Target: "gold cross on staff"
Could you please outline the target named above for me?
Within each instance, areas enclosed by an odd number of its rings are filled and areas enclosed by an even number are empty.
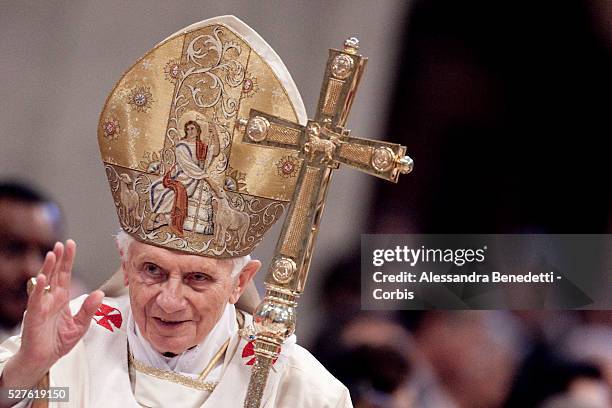
[[[358,41],[355,37],[345,40],[343,51],[331,48],[315,117],[304,126],[252,109],[248,120],[244,119],[239,123],[244,129],[243,142],[256,145],[297,150],[301,165],[293,196],[265,282],[266,292],[264,299],[254,314],[254,320],[256,332],[255,350],[256,362],[253,368],[244,407],[249,408],[259,408],[270,368],[277,357],[282,344],[295,330],[295,310],[298,298],[304,290],[316,237],[332,172],[342,163],[367,173],[396,183],[400,173],[405,174],[412,170],[413,162],[405,153],[406,147],[393,143],[352,137],[349,130],[344,128],[367,58],[357,54]]]

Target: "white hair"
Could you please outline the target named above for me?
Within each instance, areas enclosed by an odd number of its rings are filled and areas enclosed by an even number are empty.
[[[126,261],[128,260],[129,248],[131,244],[135,241],[134,238],[121,229],[120,229],[115,237],[118,248],[120,252],[121,260]],[[250,255],[246,255],[240,257],[226,258],[222,260],[228,260],[232,262],[232,266],[231,277],[236,278],[251,259]]]

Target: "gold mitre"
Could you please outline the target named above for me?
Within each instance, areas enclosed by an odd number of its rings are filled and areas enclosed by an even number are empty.
[[[252,108],[293,122],[306,123],[305,109],[297,88],[280,58],[258,34],[234,16],[223,16],[196,23],[168,37],[140,59],[123,75],[109,96],[100,117],[98,132],[99,145],[121,226],[130,235],[141,242],[200,255],[218,257],[234,257],[249,254],[281,215],[292,196],[300,165],[296,151],[242,144],[244,130],[238,119],[247,119]],[[277,136],[283,139],[282,128]]]

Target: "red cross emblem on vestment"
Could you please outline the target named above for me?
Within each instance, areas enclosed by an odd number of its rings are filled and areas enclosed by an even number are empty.
[[[252,340],[247,343],[243,349],[242,354],[243,359],[247,359],[249,360],[244,363],[247,365],[252,365],[255,363],[256,359],[254,355],[254,341],[256,340]],[[278,352],[280,355],[280,347],[278,347]],[[276,357],[273,362],[273,364],[277,361]],[[252,357],[249,359],[247,358]]]
[[[111,322],[116,328],[120,328],[122,324],[122,316],[119,310],[110,306],[103,304],[101,304],[94,316],[96,323],[112,332],[114,331]],[[99,316],[98,320],[95,316]]]

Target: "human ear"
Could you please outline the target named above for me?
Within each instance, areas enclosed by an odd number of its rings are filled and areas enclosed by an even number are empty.
[[[120,268],[121,268],[123,276],[123,280],[124,286],[128,286],[129,281],[128,277],[127,268],[127,263],[125,260],[124,252],[122,248],[119,244],[117,240],[116,243],[116,247],[119,253],[120,258],[121,262]]]
[[[121,262],[121,267],[123,274],[123,278],[124,286],[128,286],[129,285],[129,281],[127,267],[127,263],[124,261]]]
[[[129,258],[129,256],[127,257],[123,256],[123,254],[121,254],[121,262],[120,267],[122,271],[123,275],[123,282],[126,287],[129,285],[129,274],[128,272],[130,268],[129,269],[129,264],[130,260],[125,258]]]
[[[229,303],[235,304],[238,300],[247,287],[250,282],[261,267],[261,262],[257,260],[251,260],[245,265],[238,275],[236,284],[229,299]]]

